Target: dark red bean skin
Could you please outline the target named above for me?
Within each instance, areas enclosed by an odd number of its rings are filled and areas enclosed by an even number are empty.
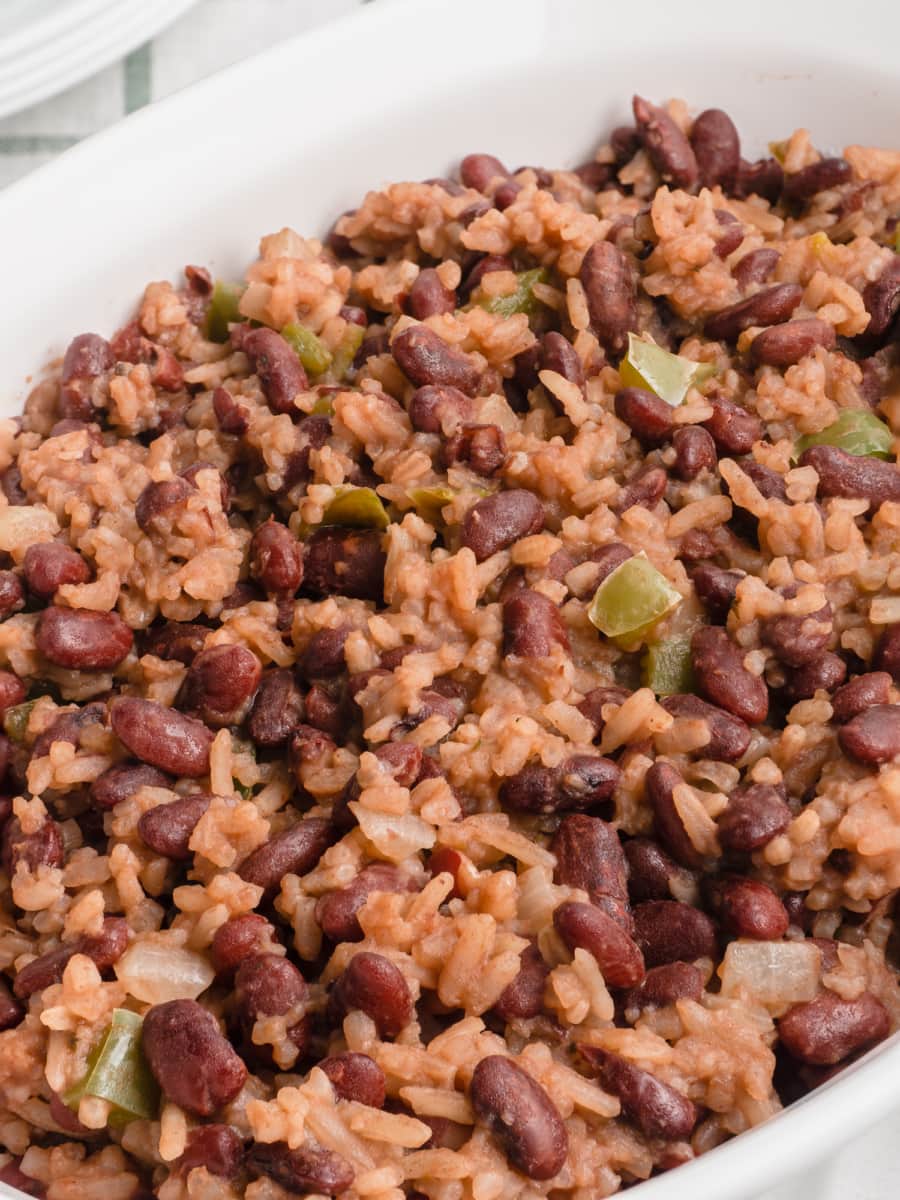
[[[143,1019],[143,1049],[153,1075],[167,1097],[192,1114],[204,1117],[209,1116],[233,1099],[242,1088],[247,1077],[247,1068],[221,1033],[214,1016],[195,1001],[183,999],[152,1006]]]
[[[686,191],[691,191],[696,187],[699,177],[697,158],[690,142],[665,109],[654,106],[639,96],[633,98],[633,111],[638,131],[644,146],[662,180]]]
[[[822,497],[835,497],[866,498],[876,507],[887,501],[900,501],[900,473],[896,464],[862,456],[851,455],[837,447],[822,445],[811,447],[803,452],[799,460],[801,466],[812,466],[818,474],[818,494]]]
[[[821,159],[785,177],[783,193],[785,199],[792,202],[802,202],[811,198],[821,191],[828,190],[849,181],[852,176],[852,168],[845,159],[837,157]]]
[[[864,334],[870,337],[882,337],[888,330],[900,305],[900,256],[895,255],[878,279],[867,284],[863,291],[863,302],[871,318]]]
[[[698,598],[704,606],[711,623],[724,624],[735,597],[737,588],[744,577],[743,573],[738,571],[729,571],[710,563],[700,563],[691,569],[691,578]]]
[[[803,289],[797,284],[784,283],[772,286],[756,293],[752,296],[726,308],[707,319],[704,329],[706,336],[714,340],[733,341],[746,329],[754,325],[771,326],[787,321],[802,299]]]
[[[579,177],[584,185],[594,192],[600,192],[610,185],[615,175],[613,164],[601,163],[595,160],[591,160],[576,167],[573,173]]]
[[[578,1050],[595,1072],[603,1088],[618,1097],[622,1105],[623,1114],[630,1120],[648,1137],[671,1141],[689,1138],[699,1118],[699,1110],[689,1099],[648,1072],[641,1069],[623,1057],[597,1047],[581,1045]]]
[[[62,584],[83,584],[90,578],[90,570],[81,555],[67,545],[55,541],[31,545],[26,552],[23,562],[23,572],[29,591],[41,598],[50,598]]]
[[[48,1191],[45,1186],[31,1177],[24,1174],[20,1168],[21,1159],[11,1158],[0,1170],[0,1182],[18,1190],[27,1196],[34,1197],[38,1200],[45,1200]]]
[[[532,943],[522,953],[520,960],[521,965],[518,973],[502,992],[492,1010],[504,1021],[527,1020],[537,1017],[544,1009],[544,989],[550,968],[545,962],[537,946]]]
[[[710,740],[698,753],[703,757],[717,761],[732,762],[738,761],[746,751],[750,743],[751,731],[744,721],[694,695],[681,695],[675,694],[661,699],[662,707],[675,717],[704,720],[710,732]]]
[[[672,764],[658,759],[648,771],[645,780],[646,796],[654,817],[654,828],[659,839],[676,860],[687,867],[699,867],[703,858],[693,845],[678,814],[673,797],[674,789],[685,782],[681,774]]]
[[[242,335],[240,348],[247,354],[258,377],[269,407],[277,413],[299,413],[294,404],[294,399],[299,392],[307,390],[309,385],[305,371],[296,354],[282,337],[276,331],[266,328],[259,328]]]
[[[768,693],[764,680],[751,674],[743,665],[743,655],[730,639],[723,628],[708,625],[697,630],[692,637],[691,647],[693,668],[700,690],[710,702],[724,709],[752,726],[764,721],[768,712]]]
[[[836,341],[834,327],[816,318],[808,318],[789,321],[763,330],[751,343],[750,356],[757,365],[765,364],[783,369],[793,365],[820,346],[828,350],[833,349]]]
[[[773,204],[777,202],[784,184],[784,171],[779,161],[774,158],[765,158],[752,163],[741,160],[734,192],[738,198],[743,198],[756,194]]]
[[[619,516],[636,504],[652,510],[663,497],[668,483],[668,477],[664,468],[657,466],[651,466],[642,469],[621,489],[614,506],[614,510]]]
[[[831,699],[834,720],[842,724],[875,706],[884,705],[889,702],[892,677],[887,671],[873,671],[857,677],[837,690]]]
[[[411,892],[417,890],[415,883],[407,876],[396,868],[386,864],[374,864],[363,869],[349,885],[341,889],[327,893],[317,901],[315,909],[316,920],[326,936],[336,943],[361,941],[364,935],[357,914],[373,892]]]
[[[329,1079],[337,1097],[380,1109],[384,1107],[386,1097],[384,1072],[372,1058],[364,1054],[350,1051],[328,1057],[317,1064]]]
[[[900,624],[895,624],[887,627],[877,644],[873,660],[873,665],[877,670],[887,672],[896,684],[900,681]]]
[[[13,614],[23,609],[25,605],[25,592],[20,578],[14,571],[0,571],[0,621]]]
[[[530,658],[540,658],[549,656],[556,645],[568,652],[569,642],[566,628],[558,609],[549,598],[541,593],[522,587],[505,600],[502,607],[504,639],[504,654]]]
[[[580,279],[585,291],[592,329],[607,352],[614,355],[621,354],[625,348],[628,333],[637,327],[636,291],[633,271],[625,254],[610,242],[600,242],[594,244],[585,254],[580,271]]]
[[[272,838],[254,851],[242,862],[237,872],[244,880],[262,887],[266,893],[271,893],[279,886],[284,875],[289,874],[304,875],[313,867],[333,840],[333,828],[329,822],[320,818],[308,817]]]
[[[744,229],[738,220],[728,210],[716,209],[714,214],[718,223],[722,228],[722,232],[716,240],[715,251],[717,257],[724,260],[740,246],[744,238]]]
[[[144,643],[144,652],[166,660],[180,661],[188,667],[196,656],[203,648],[206,638],[210,632],[209,627],[194,623],[182,623],[169,621],[161,627],[149,630]]]
[[[286,526],[276,522],[271,518],[255,530],[250,544],[250,575],[270,594],[285,597],[295,595],[303,580],[303,557],[301,545]]]
[[[864,992],[854,1000],[844,1000],[835,993],[824,991],[812,1001],[792,1007],[778,1023],[779,1040],[793,1057],[807,1064],[826,1066],[841,1062],[848,1057],[885,1039],[890,1032],[890,1017],[884,1005],[871,993]]]
[[[791,811],[779,790],[768,784],[747,784],[735,789],[729,797],[728,806],[718,819],[719,839],[724,850],[736,853],[748,853],[760,849],[775,837],[786,830],[792,818]]]
[[[286,668],[278,668],[263,676],[251,710],[248,722],[248,731],[255,744],[267,748],[283,745],[302,721],[304,713],[303,697],[291,671]]]
[[[89,957],[100,970],[104,971],[113,965],[124,952],[128,943],[129,928],[124,918],[104,918],[102,933],[96,936],[83,936],[75,941],[61,946],[38,957],[18,972],[13,984],[13,991],[18,998],[23,1000],[53,984],[60,982],[66,966],[73,955],[79,953]]]
[[[589,560],[597,565],[597,571],[591,581],[588,596],[578,596],[585,599],[592,597],[597,587],[605,579],[619,566],[633,556],[631,549],[623,543],[617,542],[611,542],[592,551],[589,556]]]
[[[143,764],[121,763],[110,768],[96,779],[90,786],[90,797],[94,806],[103,811],[110,811],[119,803],[135,794],[142,787],[170,787],[171,779],[162,772],[151,766]]]
[[[505,806],[514,810],[545,814],[567,810],[589,808],[610,799],[620,776],[619,768],[609,759],[600,756],[576,755],[566,760],[558,767],[550,768],[535,764],[529,764],[516,774],[504,780],[500,790],[500,799]]]
[[[512,489],[499,492],[478,501],[467,513],[463,524],[462,545],[472,550],[478,562],[483,561],[499,551],[508,547],[523,537],[538,533],[543,529],[545,518],[544,506],[532,492],[521,489]]]
[[[3,830],[3,862],[9,874],[14,874],[19,863],[24,863],[28,870],[33,873],[41,866],[62,867],[65,860],[62,833],[57,822],[48,816],[37,831],[27,834],[23,833],[17,817],[8,820]]]
[[[567,380],[583,388],[585,380],[583,365],[577,353],[569,340],[556,331],[549,331],[543,335],[540,345],[540,369],[554,371]]]
[[[380,531],[343,529],[338,527],[325,527],[315,531],[306,543],[305,566],[305,588],[315,595],[341,595],[381,604],[383,597],[385,558]]]
[[[509,173],[500,160],[491,155],[482,153],[473,153],[464,157],[460,165],[460,178],[465,186],[484,192],[495,179],[504,180],[509,177]]]
[[[627,424],[636,438],[645,446],[651,447],[660,445],[671,438],[675,426],[672,407],[653,393],[637,387],[628,387],[617,393],[615,399],[615,411],[620,420]]]
[[[472,267],[465,274],[459,289],[459,297],[462,302],[466,302],[474,290],[479,287],[484,275],[496,271],[514,271],[514,265],[511,259],[504,255],[485,254],[477,258]],[[485,205],[484,212],[489,211],[489,207]]]
[[[436,270],[432,268],[424,268],[419,272],[409,292],[406,305],[408,313],[421,322],[431,316],[453,312],[456,307],[456,295],[454,291],[444,286]]]
[[[186,677],[183,690],[183,702],[185,706],[198,712],[205,723],[217,728],[239,723],[259,684],[262,668],[258,658],[245,646],[220,644],[204,650],[195,658]]]
[[[157,854],[175,861],[186,861],[192,857],[189,842],[195,828],[209,807],[212,797],[206,793],[195,793],[146,811],[139,819],[137,829],[142,841]]]
[[[93,724],[104,725],[106,717],[105,705],[100,702],[93,702],[63,713],[54,719],[50,726],[36,738],[32,748],[32,758],[37,758],[48,754],[53,743],[57,741],[65,741],[77,747],[81,745],[82,730]]]
[[[674,962],[650,969],[641,983],[625,993],[622,999],[623,1011],[653,1009],[673,1004],[677,999],[691,999],[699,1002],[703,993],[703,980],[700,972],[692,963]]]
[[[131,697],[119,697],[110,704],[110,719],[113,731],[119,739],[136,758],[174,776],[200,777],[208,772],[210,748],[213,740],[213,733],[201,722],[155,702]]]
[[[47,660],[58,666],[75,670],[108,670],[116,667],[126,658],[132,647],[133,632],[117,613],[64,608],[52,606],[43,611],[39,617],[36,635],[37,648]]]
[[[95,334],[87,333],[76,336],[66,350],[61,373],[60,410],[62,416],[88,420],[94,415],[94,408],[91,396],[93,380],[115,366],[115,357],[109,342]]]
[[[845,681],[847,670],[846,663],[836,654],[826,651],[818,658],[800,668],[788,669],[785,673],[785,682],[781,693],[792,703],[813,697],[818,690],[832,691]]]
[[[779,253],[772,248],[764,247],[750,252],[742,257],[732,270],[733,277],[741,290],[745,290],[753,284],[765,282],[771,275],[780,258]]]
[[[328,628],[317,631],[308,642],[297,663],[297,670],[303,679],[333,678],[343,673],[346,669],[344,646],[350,629],[349,625],[335,628]]]
[[[220,429],[225,434],[240,437],[246,433],[249,427],[249,416],[247,408],[238,402],[236,398],[223,387],[217,387],[213,394],[213,410]]]
[[[438,434],[444,432],[449,432],[461,424],[471,419],[474,413],[474,407],[471,398],[453,386],[428,384],[416,389],[409,401],[408,412],[412,426],[417,432]]]
[[[848,756],[865,765],[879,764],[891,761],[900,753],[900,705],[882,704],[873,706],[853,717],[839,729],[838,738],[841,747]]]
[[[0,670],[0,717],[9,708],[19,704],[25,699],[26,693],[25,687],[21,680],[14,673]]]
[[[677,478],[689,482],[696,478],[703,470],[715,470],[717,463],[716,445],[712,435],[705,429],[699,426],[687,426],[675,430],[671,441],[676,453],[676,459],[672,469]]]
[[[554,928],[571,951],[581,948],[587,950],[597,962],[609,988],[630,988],[640,983],[645,973],[643,957],[637,945],[614,919],[595,905],[571,901],[562,904],[554,912]]]
[[[596,688],[589,692],[577,706],[579,711],[595,726],[594,740],[602,734],[605,724],[602,714],[603,707],[608,704],[622,705],[631,693],[627,689],[614,686]]]
[[[763,427],[758,417],[723,396],[713,395],[706,399],[713,409],[713,415],[703,423],[706,430],[711,436],[719,453],[734,455],[748,454],[754,444],[763,437]]]
[[[391,343],[391,352],[399,367],[416,387],[428,384],[451,385],[471,397],[477,394],[481,376],[479,370],[468,355],[447,343],[429,328],[422,325],[414,325],[397,335]]]
[[[760,633],[761,641],[774,651],[779,660],[791,667],[802,667],[819,658],[826,648],[833,630],[833,618],[831,606],[827,603],[820,609],[804,616],[795,616],[784,614],[764,619],[761,624]]]
[[[603,895],[612,897],[623,903],[628,904],[627,864],[620,840],[614,828],[607,822],[599,818],[583,814],[570,814],[563,818],[551,844],[551,851],[557,858],[554,877],[556,883],[582,889],[587,892],[590,899]]]
[[[197,1127],[189,1132],[185,1151],[175,1164],[177,1170],[184,1174],[197,1167],[203,1167],[212,1175],[228,1179],[234,1179],[240,1171],[244,1153],[243,1142],[237,1130],[228,1125],[210,1124]]]
[[[174,516],[196,489],[188,480],[179,476],[169,480],[148,483],[138,497],[135,506],[135,518],[138,525],[147,536],[165,536]]]
[[[271,1061],[271,1047],[252,1044],[251,1038],[255,1022],[262,1017],[284,1015],[307,1000],[308,992],[306,981],[296,966],[283,956],[271,953],[265,953],[244,957],[237,968],[234,980],[234,1012],[254,1057]],[[304,1015],[288,1031],[288,1035],[301,1054],[308,1048],[310,1031],[308,1018]]]
[[[292,1150],[284,1143],[261,1144],[255,1143],[246,1156],[245,1165],[253,1177],[268,1176],[291,1195],[323,1194],[329,1196],[339,1196],[353,1184],[354,1170],[346,1160],[330,1150],[307,1147]]]
[[[463,464],[477,474],[488,479],[500,471],[506,461],[507,456],[505,435],[498,426],[491,424],[466,424],[444,440],[441,452],[442,461],[448,468],[456,464]]]
[[[706,914],[684,903],[666,900],[657,900],[638,904],[634,910],[636,942],[642,950],[647,968],[678,961],[691,961],[703,957],[714,957],[716,953],[716,934],[714,925]]]
[[[736,937],[767,941],[780,939],[788,929],[789,916],[780,900],[773,890],[761,881],[740,877],[712,880],[708,888],[708,895],[711,908],[716,914],[724,931]]]
[[[25,1015],[25,1009],[15,998],[4,981],[0,980],[0,1032],[13,1028],[19,1024]]]
[[[274,928],[264,917],[256,913],[245,913],[230,919],[217,929],[210,947],[210,957],[220,982],[230,982],[237,968],[245,959],[270,952],[277,943]]]
[[[371,1018],[382,1038],[394,1038],[410,1023],[414,1013],[412,998],[408,985],[402,973],[396,965],[382,955],[361,951],[353,957],[333,987],[330,999],[330,1011],[338,1017],[354,1009],[360,1010]]]
[[[558,1111],[544,1090],[512,1059],[497,1055],[483,1058],[474,1069],[469,1089],[470,1100],[479,1118],[500,1141],[511,1164],[528,1177],[537,1180],[550,1180],[563,1168],[568,1152],[568,1134]]]
[[[700,113],[694,122],[690,137],[698,168],[700,186],[710,188],[720,185],[727,192],[734,184],[740,164],[740,145],[739,136],[732,120],[726,113],[718,109],[709,109]]]

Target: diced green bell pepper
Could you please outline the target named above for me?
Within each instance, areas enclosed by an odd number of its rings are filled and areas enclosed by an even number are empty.
[[[241,318],[239,304],[245,290],[244,285],[224,282],[216,280],[207,312],[205,334],[208,339],[223,344],[229,336],[229,324],[239,322]]]
[[[649,645],[641,661],[641,675],[643,684],[651,689],[658,695],[667,695],[688,693],[694,690],[690,636],[676,636]]]
[[[619,366],[619,374],[624,386],[641,388],[652,392],[675,408],[684,402],[689,387],[698,385],[716,372],[713,364],[696,362],[669,352],[651,342],[644,341],[632,333],[628,334],[628,351]]]
[[[92,1096],[108,1101],[113,1107],[112,1117],[120,1124],[137,1118],[154,1119],[159,1109],[160,1091],[147,1063],[142,1047],[142,1018],[129,1010],[115,1008],[111,1025],[88,1061],[88,1070],[82,1081],[65,1093],[64,1102],[75,1111],[83,1096]]]
[[[31,712],[36,701],[32,700],[8,708],[3,718],[3,726],[5,734],[13,741],[19,743],[24,741]]]
[[[298,323],[289,323],[280,330],[281,334],[298,356],[306,372],[311,376],[317,376],[326,372],[332,364],[333,358],[332,354],[319,337],[306,327]]]
[[[415,488],[410,490],[409,495],[419,516],[426,521],[433,525],[440,523],[442,519],[442,509],[455,498],[455,492],[447,485],[434,485],[432,486]]]
[[[680,603],[682,596],[644,556],[636,555],[622,563],[603,580],[595,593],[589,609],[589,618],[596,628],[610,638],[622,638],[642,634]]]
[[[540,302],[534,294],[533,288],[536,284],[548,282],[547,272],[543,267],[517,273],[517,287],[511,294],[503,296],[493,296],[479,301],[480,306],[492,313],[507,317],[520,313],[530,315],[536,311]]]
[[[382,501],[375,491],[368,487],[346,487],[338,490],[323,514],[322,525],[337,525],[358,528],[369,528],[384,529],[388,527],[390,519]]]
[[[795,447],[795,458],[811,447],[821,445],[837,447],[852,455],[882,458],[891,458],[894,437],[890,428],[870,411],[863,409],[844,409],[833,424],[820,432],[804,436],[797,440]]]
[[[347,327],[341,340],[334,353],[331,366],[333,378],[337,381],[343,380],[351,368],[357,353],[365,337],[365,328],[355,323],[348,323]]]

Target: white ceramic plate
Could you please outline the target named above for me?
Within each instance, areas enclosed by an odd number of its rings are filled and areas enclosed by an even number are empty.
[[[153,36],[187,10],[197,0],[152,0],[151,4],[130,0],[13,0],[9,17],[3,10],[4,28],[0,40],[0,117],[18,111],[60,92],[90,76],[123,56]]]
[[[856,141],[898,145],[900,8],[886,0],[868,0],[863,21],[830,20],[822,0],[758,0],[754,6],[710,5],[704,0],[645,0],[630,20],[591,0],[396,0],[286,44],[130,118],[0,194],[0,254],[5,280],[0,387],[5,412],[15,413],[27,389],[26,379],[80,331],[110,332],[128,315],[147,280],[176,275],[185,263],[204,263],[224,278],[244,270],[260,235],[289,224],[302,231],[322,231],[369,187],[391,179],[426,177],[448,171],[469,150],[493,151],[509,163],[576,164],[627,113],[630,94],[686,97],[695,107],[722,106],[735,117],[750,155],[803,124],[826,149]],[[822,1194],[812,1175],[849,1139],[900,1108],[900,1044],[895,1037],[813,1097],[699,1160],[642,1186],[640,1200],[746,1200],[803,1173],[787,1193],[795,1200]]]

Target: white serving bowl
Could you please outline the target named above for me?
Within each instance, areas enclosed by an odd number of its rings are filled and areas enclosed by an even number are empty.
[[[206,264],[224,278],[241,271],[254,255],[258,236],[289,224],[301,232],[323,231],[371,185],[443,174],[472,150],[491,151],[511,165],[575,165],[626,115],[633,91],[657,100],[680,95],[695,107],[720,106],[733,115],[751,157],[798,126],[810,127],[817,145],[833,149],[852,142],[898,145],[900,8],[883,0],[869,0],[855,19],[819,0],[712,5],[701,0],[645,0],[630,10],[591,0],[394,0],[287,43],[129,118],[0,194],[0,255],[4,285],[0,393],[4,415],[18,412],[30,378],[78,332],[111,332],[130,313],[147,280],[176,276],[185,263]],[[813,1097],[695,1162],[641,1186],[640,1200],[746,1200],[792,1178],[791,1200],[818,1194],[813,1177],[842,1144],[900,1107],[900,1041],[894,1037]]]

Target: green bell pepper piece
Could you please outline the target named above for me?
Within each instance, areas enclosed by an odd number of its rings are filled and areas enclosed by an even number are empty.
[[[641,388],[652,392],[675,408],[682,404],[690,387],[698,385],[716,372],[713,364],[696,362],[673,354],[650,342],[644,341],[632,333],[628,334],[628,351],[619,366],[619,375],[624,386]]]
[[[452,502],[456,493],[448,486],[442,484],[411,489],[409,495],[419,516],[430,524],[435,525],[442,521],[442,508]]]
[[[480,306],[492,313],[507,317],[520,313],[530,315],[535,312],[540,302],[533,292],[535,284],[548,282],[548,273],[543,267],[517,273],[517,287],[511,294],[504,296],[493,296],[478,302]]]
[[[341,340],[334,353],[331,366],[333,379],[340,381],[344,379],[352,367],[356,355],[365,337],[365,328],[355,323],[348,323],[347,327]]]
[[[641,661],[641,673],[642,683],[653,690],[658,695],[667,695],[688,693],[694,691],[694,680],[692,667],[691,640],[689,636],[677,636],[650,644]]]
[[[306,372],[312,376],[318,376],[326,372],[332,364],[333,358],[331,353],[318,336],[300,323],[289,323],[280,330],[281,334],[298,356]]]
[[[384,529],[388,527],[390,520],[382,500],[371,487],[350,487],[338,489],[334,497],[325,510],[321,524],[346,526],[356,528],[369,528]]]
[[[637,555],[624,562],[607,576],[596,590],[588,612],[589,618],[596,628],[609,638],[622,638],[638,635],[646,631],[681,602],[682,596],[645,557]]]
[[[794,454],[797,459],[808,448],[819,445],[825,445],[837,447],[852,455],[882,458],[891,458],[894,437],[890,428],[870,411],[862,409],[844,409],[833,424],[820,432],[803,436],[796,441]]]
[[[24,741],[31,712],[36,702],[34,699],[9,708],[4,715],[3,722],[4,731],[11,740],[20,743]]]
[[[111,1025],[88,1061],[88,1070],[84,1078],[64,1095],[64,1102],[76,1111],[82,1096],[93,1096],[110,1102],[118,1124],[138,1118],[154,1119],[159,1109],[160,1091],[147,1063],[142,1047],[142,1018],[129,1010],[115,1008]]]
[[[239,304],[245,290],[245,285],[229,283],[217,280],[214,286],[206,318],[205,335],[209,340],[224,344],[229,333],[229,324],[239,322],[241,318]]]

